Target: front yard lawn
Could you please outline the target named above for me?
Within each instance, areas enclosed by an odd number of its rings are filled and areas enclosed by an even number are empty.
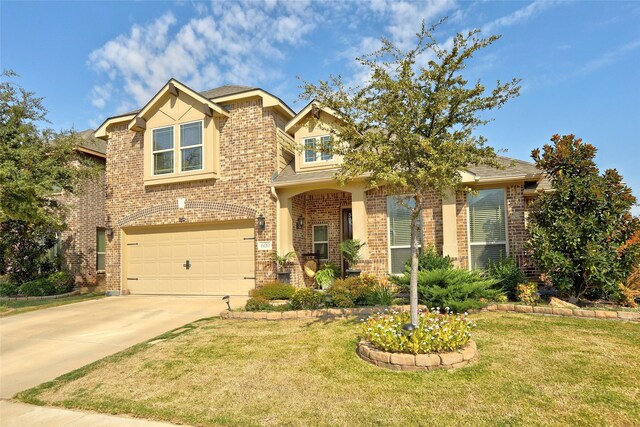
[[[48,299],[24,299],[6,300],[0,301],[0,317],[53,307],[105,297],[105,293],[89,293],[91,294],[77,295]]]
[[[640,323],[549,317],[520,314],[483,313],[472,316],[478,322],[473,334],[481,354],[478,364],[455,371],[396,373],[372,366],[357,358],[355,328],[358,320],[229,321],[206,319],[164,336],[165,340],[141,344],[18,395],[25,402],[77,408],[196,425],[366,425],[633,425],[640,420]]]

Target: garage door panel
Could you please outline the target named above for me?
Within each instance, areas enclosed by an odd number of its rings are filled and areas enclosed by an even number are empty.
[[[255,241],[246,239],[253,235],[253,222],[239,223],[235,222],[198,226],[189,225],[140,230],[127,230],[126,249],[127,276],[124,281],[131,293],[152,294],[237,295],[247,295],[248,291],[254,287],[255,281],[244,278],[254,276],[255,264]],[[188,270],[184,266],[187,259],[191,265]],[[138,280],[126,280],[130,278]]]

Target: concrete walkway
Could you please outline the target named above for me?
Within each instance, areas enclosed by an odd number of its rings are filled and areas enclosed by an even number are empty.
[[[2,400],[0,403],[0,424],[4,427],[23,427],[27,426],[32,427],[82,426],[91,427],[157,427],[176,426],[173,424],[165,423],[133,418],[129,418],[93,413],[86,413],[72,410],[48,407],[44,407],[24,404],[24,403]]]
[[[11,398],[18,392],[35,386],[109,355],[201,318],[216,316],[227,307],[219,297],[131,296],[121,296],[77,303],[0,318],[0,398],[5,399]],[[8,404],[5,400],[0,407],[0,425],[67,425],[57,423],[58,409],[50,409],[25,405],[33,410],[21,415],[22,424],[6,424],[13,421],[15,411],[4,413]],[[44,420],[49,413],[52,417],[49,424],[33,424],[24,420],[37,414],[39,420]],[[247,298],[231,297],[232,308],[243,306]],[[97,425],[92,422],[84,424],[82,414],[71,411],[79,416],[73,425]],[[116,424],[98,424],[103,425],[120,425]]]

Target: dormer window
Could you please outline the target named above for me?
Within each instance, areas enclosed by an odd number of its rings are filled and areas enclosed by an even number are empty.
[[[203,166],[202,161],[203,157],[202,153],[203,149],[203,135],[202,122],[197,122],[180,125],[181,169],[182,172],[197,170],[201,170]]]
[[[203,170],[203,121],[193,122],[153,129],[152,134],[153,175],[173,174],[177,170],[181,172],[187,172]],[[176,142],[174,139],[174,135],[178,135],[180,139]],[[176,169],[175,160],[177,158],[179,163]]]
[[[305,163],[310,163],[333,160],[333,154],[329,152],[331,137],[327,135],[328,136],[313,137],[304,139],[304,145],[305,149],[304,154],[304,159]]]
[[[154,175],[158,175],[172,173],[174,172],[174,150],[173,127],[163,127],[165,128],[153,129],[153,155]]]

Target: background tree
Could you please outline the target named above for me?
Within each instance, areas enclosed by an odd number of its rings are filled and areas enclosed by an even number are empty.
[[[455,191],[461,182],[460,171],[472,164],[500,167],[494,149],[485,145],[486,139],[473,133],[477,128],[490,120],[480,113],[500,107],[509,99],[519,94],[519,80],[503,83],[499,82],[488,94],[480,81],[470,86],[461,74],[467,63],[477,51],[493,43],[499,36],[479,38],[479,29],[454,36],[450,50],[444,48],[434,39],[433,32],[443,21],[427,29],[423,24],[417,36],[417,46],[405,52],[386,39],[381,39],[382,49],[356,60],[370,70],[370,80],[359,87],[346,87],[340,76],[331,76],[328,81],[320,81],[317,85],[304,82],[302,98],[315,100],[318,106],[333,110],[339,119],[336,128],[328,129],[333,135],[330,151],[344,157],[339,176],[340,182],[368,173],[371,187],[384,186],[390,194],[411,195],[403,199],[405,206],[411,210],[411,268],[410,295],[412,323],[417,324],[418,312],[417,282],[419,237],[418,226],[424,197],[434,191],[441,196],[450,191]],[[426,66],[418,66],[417,61],[431,56]]]
[[[96,165],[76,153],[77,135],[72,131],[55,132],[50,129],[43,129],[38,126],[47,123],[46,111],[40,98],[11,81],[17,75],[11,71],[3,71],[0,86],[0,273],[10,273],[12,280],[23,282],[31,279],[38,273],[40,256],[55,243],[55,234],[65,228],[65,206],[55,192],[75,193],[81,180],[94,176],[98,171]]]
[[[529,247],[537,267],[549,276],[556,287],[575,296],[608,297],[617,295],[620,286],[640,262],[640,220],[631,214],[631,209],[636,202],[631,189],[624,184],[620,175],[615,169],[608,169],[602,175],[594,161],[596,148],[571,135],[551,137],[552,144],[544,145],[542,155],[539,149],[533,150],[532,155],[538,168],[542,169],[550,180],[554,191],[541,194],[531,206],[528,228],[529,236]]]

